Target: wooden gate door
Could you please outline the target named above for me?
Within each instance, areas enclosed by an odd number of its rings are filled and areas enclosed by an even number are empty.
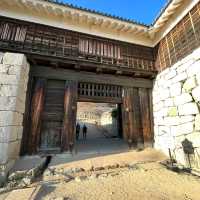
[[[122,111],[123,125],[124,138],[128,141],[134,143],[132,144],[137,144],[145,142],[146,143],[151,143],[152,141],[151,122],[150,115],[150,111],[149,94],[147,89],[137,88],[123,88],[123,107]]]
[[[64,87],[65,83],[64,81],[56,80],[47,80],[47,82],[45,92],[44,106],[42,114],[42,122],[40,135],[40,139],[39,150],[43,152],[48,151],[60,151],[62,127],[63,115],[64,107],[63,109],[64,101]]]

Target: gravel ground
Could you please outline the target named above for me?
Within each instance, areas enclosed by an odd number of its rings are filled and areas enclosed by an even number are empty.
[[[179,173],[179,174],[166,169],[165,167],[155,161],[154,163],[139,164],[135,165],[138,167],[131,169],[126,168],[124,169],[116,169],[115,174],[112,170],[112,174],[107,173],[97,178],[94,177],[90,179],[88,178],[84,180],[74,180],[67,183],[62,180],[57,183],[47,183],[43,185],[42,191],[38,194],[37,199],[41,199],[50,200],[64,197],[70,200],[200,200],[200,178],[187,174]]]

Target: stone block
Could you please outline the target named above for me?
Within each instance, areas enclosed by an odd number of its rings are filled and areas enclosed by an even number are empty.
[[[159,126],[158,131],[158,135],[160,136],[165,134],[170,135],[171,135],[170,132],[171,134],[170,129],[170,127],[168,126]]]
[[[9,143],[8,152],[7,150],[7,155],[9,159],[16,160],[19,156],[20,149],[21,141],[17,140],[18,141],[11,142]]]
[[[0,73],[3,74],[8,74],[8,72],[10,65],[0,64]]]
[[[195,116],[195,131],[200,131],[200,114],[199,114]]]
[[[194,62],[194,61],[195,60],[190,57],[186,57],[186,58],[182,60],[182,64],[177,68],[177,73],[179,74],[183,72],[187,72],[186,71],[190,65],[191,66]]]
[[[197,81],[195,77],[195,76],[192,77],[186,80],[184,84],[183,83],[183,88],[186,92],[190,92],[191,90],[197,86]]]
[[[164,100],[170,97],[170,90],[167,88],[164,89],[164,88],[158,92],[161,94],[159,94],[160,96],[160,100]]]
[[[13,53],[5,53],[3,57],[3,64],[7,64],[18,65],[25,66],[27,65],[27,61],[25,56],[23,55],[25,54]]]
[[[17,85],[0,85],[0,96],[8,96],[9,98],[9,96],[13,97],[17,96],[18,90],[19,89]]]
[[[179,74],[172,79],[172,83],[176,83],[185,81],[187,78],[187,76],[186,72],[183,72]]]
[[[165,117],[164,120],[164,124],[167,126],[179,125],[180,121],[180,117],[176,116],[172,116],[174,117]]]
[[[176,126],[170,126],[170,130],[171,134],[173,137],[177,136],[179,128],[177,124]]]
[[[188,103],[178,106],[179,115],[194,115],[199,113],[199,111],[198,107],[196,103]]]
[[[164,105],[165,107],[169,107],[174,106],[174,99],[173,98],[169,98],[164,101]]]
[[[167,112],[168,116],[178,116],[178,108],[176,107],[169,107],[168,110],[168,114]]]
[[[166,69],[162,71],[159,75],[160,80],[161,78],[165,78],[163,77],[165,76],[169,73],[171,69],[170,68],[166,68]]]
[[[27,76],[25,66],[17,65],[10,65],[9,69],[8,70],[8,74],[11,75],[21,75],[19,76],[23,77]]]
[[[23,127],[21,126],[8,126],[6,127],[0,127],[0,143],[7,143],[15,141],[19,139],[21,139],[22,134],[23,130]]]
[[[192,96],[188,93],[183,93],[180,95],[175,97],[174,100],[174,104],[177,106],[187,103],[192,102],[193,101]]]
[[[185,123],[194,121],[195,119],[194,115],[186,115],[184,116],[180,116],[180,124],[184,124]]]
[[[176,70],[173,69],[169,71],[165,76],[165,80],[168,80],[176,76],[177,74]]]
[[[0,97],[0,111],[7,111],[5,110],[11,111],[15,111],[20,113],[24,113],[25,107],[25,102],[20,100],[19,98],[13,97]]]
[[[197,87],[192,90],[192,95],[195,101],[198,102],[200,101],[200,86]]]
[[[6,164],[8,160],[8,143],[0,143],[0,162],[1,166],[2,164]]]
[[[200,61],[197,61],[194,63],[189,67],[188,66],[187,73],[188,77],[191,77],[199,73],[200,73]]]
[[[21,126],[22,124],[23,119],[23,115],[17,112],[9,111],[0,111],[0,126]]]
[[[160,102],[154,105],[153,106],[153,111],[156,112],[160,110],[160,109],[164,107],[164,101],[160,101]]]
[[[173,136],[175,136],[187,134],[192,133],[194,130],[194,122],[190,122],[182,124],[177,127],[177,131],[176,135]]]
[[[153,99],[152,102],[153,100],[153,105],[158,103],[160,100],[160,96],[159,92],[153,92],[153,96],[152,94],[153,98]]]
[[[155,117],[154,120],[154,124],[157,125],[165,125],[164,118],[162,117]]]
[[[168,115],[168,108],[163,108],[158,111],[154,113],[154,116],[157,117],[164,117]]]
[[[171,66],[171,70],[175,70],[182,64],[181,61],[176,62],[174,65]]]
[[[1,82],[1,84],[10,85],[17,85],[19,83],[20,79],[21,78],[15,75],[1,74],[0,84]]]
[[[172,84],[170,88],[170,95],[173,97],[180,95],[181,95],[182,89],[182,84],[180,83],[175,83],[177,84]]]

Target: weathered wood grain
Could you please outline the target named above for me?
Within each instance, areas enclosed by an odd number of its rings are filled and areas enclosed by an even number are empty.
[[[44,104],[45,87],[46,81],[45,79],[41,79],[39,78],[36,82],[35,88],[32,99],[31,108],[31,124],[30,133],[31,138],[29,141],[29,149],[30,153],[36,153],[39,141],[41,124],[41,116]]]
[[[70,148],[74,146],[75,140],[75,133],[76,119],[77,101],[77,82],[71,81],[66,81],[64,99],[64,111],[63,126],[61,144],[63,152],[64,151],[70,150]]]

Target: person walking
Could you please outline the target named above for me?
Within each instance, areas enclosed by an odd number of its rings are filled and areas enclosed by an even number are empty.
[[[79,138],[80,129],[80,125],[81,124],[77,123],[76,128],[76,140],[80,139]]]
[[[87,136],[87,127],[84,123],[83,130],[83,139],[86,140]]]

